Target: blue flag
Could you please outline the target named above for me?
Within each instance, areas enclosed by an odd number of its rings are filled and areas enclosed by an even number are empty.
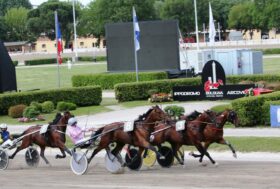
[[[140,30],[136,14],[134,7],[133,8],[133,21],[134,35],[134,39],[135,49],[137,52],[140,48]]]

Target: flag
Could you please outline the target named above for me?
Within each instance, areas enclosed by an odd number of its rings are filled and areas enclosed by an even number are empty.
[[[140,48],[140,30],[136,14],[136,12],[133,6],[133,21],[134,35],[134,39],[135,49],[137,52]]]
[[[56,39],[57,49],[57,53],[58,63],[61,64],[62,64],[62,60],[63,61],[61,56],[62,50],[63,52],[62,38],[60,28],[57,14],[55,14],[55,19],[56,35]]]
[[[212,46],[214,45],[216,32],[214,22],[212,11],[211,5],[209,1],[209,37],[210,45]]]

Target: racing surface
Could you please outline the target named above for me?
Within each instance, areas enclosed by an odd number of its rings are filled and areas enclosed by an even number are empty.
[[[207,161],[208,165],[204,167],[191,157],[187,156],[186,166],[176,165],[170,168],[162,168],[157,164],[150,168],[144,167],[139,171],[131,171],[126,168],[124,174],[112,174],[107,171],[104,164],[104,158],[98,156],[92,161],[86,174],[81,176],[77,176],[72,173],[69,163],[69,158],[57,160],[52,157],[48,156],[52,166],[45,165],[41,159],[38,168],[29,168],[26,164],[23,155],[20,154],[10,161],[8,169],[0,172],[0,189],[25,188],[31,189],[44,188],[52,189],[57,188],[63,189],[76,188],[98,188],[102,189],[113,188],[136,189],[158,189],[173,188],[177,189],[182,188],[280,188],[280,182],[279,178],[280,168],[280,161],[266,161],[265,159],[261,161],[239,161],[234,159],[230,160],[218,160],[219,166],[216,167]]]

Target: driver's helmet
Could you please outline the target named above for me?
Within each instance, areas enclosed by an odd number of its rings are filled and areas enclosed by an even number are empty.
[[[77,123],[77,119],[74,117],[73,117],[69,119],[68,122],[68,126],[72,126],[76,124]]]
[[[7,129],[7,124],[6,123],[2,123],[1,125],[0,123],[0,129]]]

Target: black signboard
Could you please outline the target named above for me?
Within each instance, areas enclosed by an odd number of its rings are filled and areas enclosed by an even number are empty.
[[[198,100],[209,99],[207,100],[230,99],[234,99],[246,96],[245,95],[245,90],[254,87],[254,84],[244,85],[226,85],[226,81],[225,74],[224,70],[220,63],[214,60],[209,60],[205,65],[203,69],[202,76],[202,86],[179,86],[173,87],[173,99],[177,101]]]
[[[247,85],[229,85],[221,86],[220,85],[219,90],[204,91],[204,88],[201,86],[181,86],[173,87],[173,99],[176,101],[201,100],[205,100],[205,99],[209,100],[228,99],[234,99],[242,97],[246,96],[245,95],[245,90],[254,87],[254,84],[249,84]]]

